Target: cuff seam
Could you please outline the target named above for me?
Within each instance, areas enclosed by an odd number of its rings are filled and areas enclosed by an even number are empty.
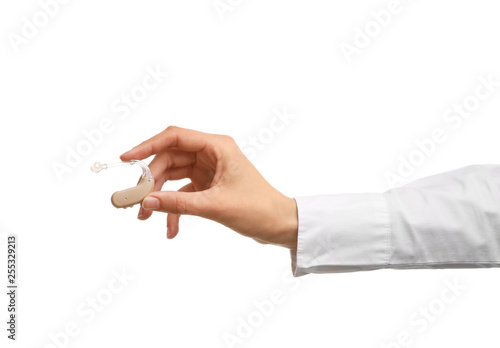
[[[382,193],[381,198],[383,201],[383,212],[385,224],[386,234],[386,258],[385,263],[386,265],[390,265],[391,254],[392,244],[392,235],[388,205],[387,199],[386,199],[384,193],[383,195]]]

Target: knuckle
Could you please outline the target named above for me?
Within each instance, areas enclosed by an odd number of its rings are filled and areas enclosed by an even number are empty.
[[[183,214],[187,212],[187,210],[186,201],[183,199],[177,196],[175,197],[174,206],[174,213],[179,214]]]
[[[169,126],[164,130],[167,131],[171,132],[176,130],[177,129],[179,128],[176,126],[171,125]]]
[[[226,143],[229,144],[233,145],[237,143],[236,142],[233,137],[232,137],[228,135],[221,135],[221,140]]]

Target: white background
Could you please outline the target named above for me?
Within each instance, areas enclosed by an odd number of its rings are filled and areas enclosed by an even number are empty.
[[[416,168],[409,180],[471,164],[498,163],[500,87],[456,130],[443,120],[443,112],[473,94],[481,75],[500,81],[500,62],[498,6],[494,1],[400,1],[400,11],[348,62],[339,45],[353,43],[357,28],[363,29],[373,18],[370,12],[387,9],[389,1],[231,1],[231,10],[220,16],[210,1],[69,1],[30,39],[16,47],[9,38],[22,34],[24,16],[30,21],[42,9],[36,0],[1,2],[0,90],[1,212],[1,292],[6,291],[5,234],[16,233],[19,240],[19,327],[17,343],[6,340],[7,298],[1,295],[1,347],[54,347],[48,335],[62,332],[71,321],[78,325],[79,333],[60,346],[75,347],[197,347],[226,347],[225,334],[238,335],[239,318],[259,317],[255,303],[269,300],[275,291],[283,292],[282,301],[236,347],[380,347],[397,339],[401,332],[410,332],[412,347],[443,347],[494,346],[498,341],[498,314],[500,307],[500,271],[496,269],[468,270],[385,270],[291,278],[289,251],[253,242],[213,222],[194,217],[182,217],[179,236],[167,241],[164,214],[157,213],[145,223],[136,219],[137,209],[116,210],[108,200],[114,191],[134,185],[140,172],[136,167],[93,173],[88,169],[93,161],[116,161],[120,154],[172,124],[211,133],[230,134],[242,145],[249,137],[263,135],[278,108],[297,116],[251,159],[271,184],[288,196],[354,192],[382,192],[389,188],[384,172],[397,172],[398,156],[408,157],[418,139],[428,138],[436,126],[445,129],[449,138]],[[123,121],[111,108],[116,99],[140,85],[149,67],[171,72]],[[64,163],[69,148],[75,149],[85,138],[82,132],[97,128],[103,118],[111,119],[115,127],[59,181],[52,167],[54,162]],[[124,270],[135,277],[88,324],[76,309],[90,297],[105,293],[113,270]],[[421,331],[408,320],[421,306],[438,305],[447,279],[467,287]],[[166,183],[165,189],[178,189],[185,181]]]

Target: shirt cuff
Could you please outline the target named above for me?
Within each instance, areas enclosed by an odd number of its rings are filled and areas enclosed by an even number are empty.
[[[382,193],[360,193],[358,194],[341,194],[295,197],[298,211],[298,231],[297,250],[291,250],[292,267],[293,275],[297,277],[310,273],[334,273],[377,269],[388,267],[390,258],[391,240],[390,223],[386,199]]]

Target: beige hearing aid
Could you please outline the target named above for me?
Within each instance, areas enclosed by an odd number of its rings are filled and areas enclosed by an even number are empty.
[[[99,162],[94,162],[91,167],[92,171],[97,173],[104,169],[121,166],[138,164],[142,169],[143,173],[139,182],[135,187],[133,187],[113,193],[111,200],[112,204],[117,208],[127,208],[140,203],[149,193],[153,191],[154,185],[154,178],[152,173],[148,166],[144,162],[137,160],[132,160],[129,162],[120,162],[107,164]]]

